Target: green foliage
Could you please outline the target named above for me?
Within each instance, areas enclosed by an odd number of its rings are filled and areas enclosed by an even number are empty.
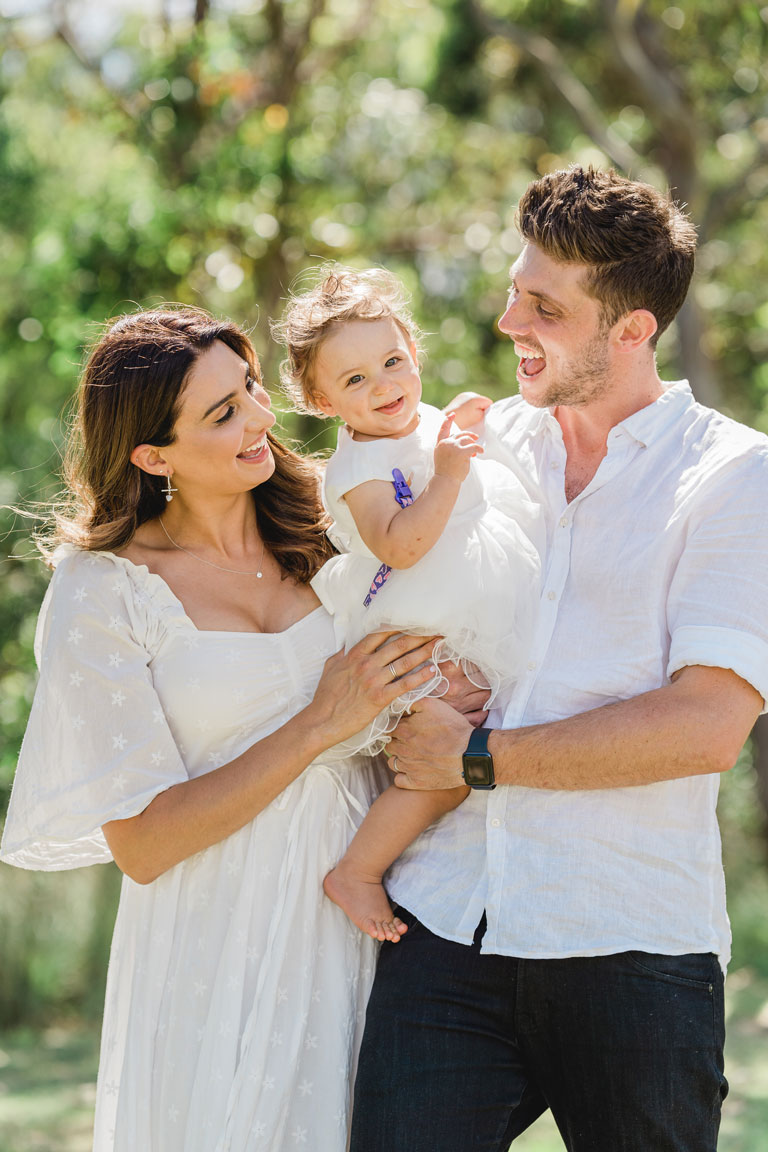
[[[276,384],[279,353],[270,343],[268,325],[295,279],[325,260],[387,265],[404,278],[428,338],[424,396],[439,404],[465,386],[499,398],[514,387],[512,352],[495,328],[517,244],[514,203],[532,176],[562,164],[625,162],[632,175],[672,184],[694,213],[702,238],[693,333],[678,328],[661,341],[661,368],[669,375],[689,371],[697,388],[711,378],[723,407],[768,429],[768,313],[759,287],[768,277],[767,206],[766,9],[716,0],[590,4],[587,0],[285,0],[211,4],[204,23],[164,18],[160,0],[153,10],[126,11],[106,40],[86,39],[88,28],[65,4],[41,3],[35,20],[21,15],[0,25],[0,506],[46,500],[54,493],[67,407],[85,348],[108,316],[165,299],[201,304],[250,326],[269,381]],[[95,869],[64,876],[33,876],[3,868],[0,877],[0,1020],[21,1019],[84,1002],[102,970],[115,893],[114,871]],[[4,511],[0,565],[0,811],[8,792],[34,684],[31,638],[47,575],[29,543],[29,524]],[[750,764],[747,759],[723,789],[729,871],[739,967],[768,952],[760,905],[766,885]],[[330,446],[334,435],[328,424],[283,412],[283,430],[313,449]]]

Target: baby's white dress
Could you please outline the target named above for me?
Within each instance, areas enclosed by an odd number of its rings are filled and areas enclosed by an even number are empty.
[[[357,442],[345,426],[339,428],[337,448],[327,465],[322,495],[334,523],[328,533],[342,554],[327,561],[312,581],[313,588],[334,619],[337,642],[349,647],[367,634],[387,628],[419,634],[445,636],[437,659],[460,659],[473,681],[490,685],[492,697],[513,687],[525,659],[539,598],[541,533],[540,513],[510,469],[475,456],[446,527],[431,550],[409,569],[393,570],[381,580],[381,562],[364,543],[344,498],[350,490],[373,479],[391,482],[395,509],[394,469],[398,469],[417,499],[434,473],[434,450],[444,417],[436,408],[420,403],[418,427],[406,437]],[[423,687],[402,697],[364,732],[344,743],[348,749],[372,751],[380,748],[399,717],[417,697],[443,691],[447,681],[439,675]]]
[[[322,892],[322,879],[339,859],[378,789],[371,762],[327,755],[310,765],[279,797],[239,832],[177,865],[145,887],[124,877],[110,959],[97,1094],[94,1152],[345,1152],[351,1080],[375,959],[375,947]],[[228,762],[288,720],[310,700],[326,659],[335,648],[332,623],[322,607],[276,634],[200,631],[161,578],[112,554],[66,550],[53,576],[40,616],[35,650],[41,674],[19,763],[2,844],[2,859],[22,867],[55,870],[110,860],[101,824],[134,815],[166,788]]]

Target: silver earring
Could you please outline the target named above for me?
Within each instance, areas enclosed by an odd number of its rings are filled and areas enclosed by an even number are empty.
[[[166,486],[164,490],[166,501],[169,502],[173,499],[173,493],[179,490],[171,486],[171,477],[170,473],[165,474],[166,482]]]

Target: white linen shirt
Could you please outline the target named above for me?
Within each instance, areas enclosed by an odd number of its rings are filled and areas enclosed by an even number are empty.
[[[590,484],[569,504],[564,495],[565,448],[559,424],[549,410],[533,408],[516,396],[493,405],[486,420],[486,454],[510,466],[544,508],[548,540],[539,616],[525,672],[504,709],[489,716],[487,727],[515,728],[557,720],[661,687],[684,665],[730,668],[768,699],[768,438],[696,403],[686,382],[677,382],[656,401],[611,429],[606,454]],[[448,939],[469,943],[485,909],[484,952],[539,958],[598,955],[634,950],[671,954],[715,951],[726,966],[730,944],[716,807],[719,775],[707,775],[613,789],[562,792],[504,785],[489,793],[476,792],[411,845],[390,871],[386,884],[393,900],[412,911],[429,929]]]

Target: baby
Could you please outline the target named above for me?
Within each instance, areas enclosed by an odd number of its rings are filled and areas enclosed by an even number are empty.
[[[368,633],[390,629],[440,637],[434,659],[460,662],[473,682],[489,687],[492,698],[515,683],[538,599],[539,555],[521,525],[535,518],[520,484],[502,466],[475,459],[483,450],[471,426],[479,424],[491,400],[474,394],[460,396],[446,415],[420,402],[419,334],[396,278],[382,269],[358,272],[339,267],[325,272],[315,288],[292,299],[275,333],[288,349],[281,373],[286,390],[299,409],[342,420],[336,451],[327,464],[323,499],[335,523],[329,533],[342,554],[326,563],[311,584],[334,619],[338,639],[348,647]],[[398,941],[407,927],[392,912],[382,881],[386,870],[419,833],[464,799],[469,789],[462,787],[425,793],[388,788],[373,804],[342,860],[325,880],[325,891],[363,931],[380,940]],[[349,746],[349,751],[376,752],[415,697],[403,696]],[[416,695],[437,694],[448,684],[440,672]]]

